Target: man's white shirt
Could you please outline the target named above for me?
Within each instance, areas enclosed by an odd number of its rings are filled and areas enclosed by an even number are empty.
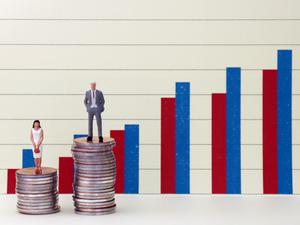
[[[92,100],[91,108],[97,108],[96,101],[96,90],[91,90],[91,102]],[[94,91],[94,96],[93,94]]]

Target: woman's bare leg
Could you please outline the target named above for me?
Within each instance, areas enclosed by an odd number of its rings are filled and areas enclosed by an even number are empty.
[[[41,173],[41,158],[37,158],[37,164],[38,172]]]
[[[34,158],[35,166],[35,172],[37,175],[38,171],[38,158]]]
[[[35,158],[35,171],[37,174],[41,173],[41,158]]]

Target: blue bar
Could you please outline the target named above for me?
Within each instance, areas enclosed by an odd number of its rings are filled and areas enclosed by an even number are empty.
[[[292,185],[292,50],[278,50],[278,106],[277,110],[278,122],[278,194],[292,194],[293,190]]]
[[[226,68],[226,117],[226,192],[229,194],[241,194],[241,161],[240,157],[241,145],[240,121],[241,107],[240,109],[241,101],[240,97],[241,93],[241,68]]]
[[[181,194],[186,194],[190,193],[190,82],[177,82],[176,85],[176,193]]]
[[[73,136],[73,140],[74,139],[80,138],[87,137],[89,136],[86,134],[74,134]]]
[[[139,191],[139,125],[125,125],[125,139],[124,172],[124,193],[133,194],[137,194]]]
[[[36,167],[35,166],[35,164],[33,156],[32,149],[23,149],[22,154],[22,168]]]

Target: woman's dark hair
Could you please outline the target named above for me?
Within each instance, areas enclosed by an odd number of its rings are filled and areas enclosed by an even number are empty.
[[[37,123],[39,124],[39,128],[41,128],[40,123],[40,121],[38,120],[34,120],[32,128],[34,128],[34,124]]]

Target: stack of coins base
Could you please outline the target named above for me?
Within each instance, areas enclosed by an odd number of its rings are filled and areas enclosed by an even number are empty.
[[[61,209],[58,205],[57,180],[57,170],[53,168],[46,167],[42,167],[42,173],[37,175],[35,172],[35,168],[28,168],[17,170],[16,175],[16,190],[18,202],[17,203],[17,208],[20,213],[27,214],[36,215],[49,214],[58,212]]]
[[[73,197],[75,209],[75,213],[85,215],[101,215],[114,213],[116,207],[114,195],[115,193],[114,189],[116,170],[115,158],[112,150],[115,145],[115,140],[111,138],[104,138],[103,143],[99,143],[97,138],[93,137],[93,142],[87,142],[85,138],[74,139],[74,142],[72,146],[72,153],[74,161]]]

